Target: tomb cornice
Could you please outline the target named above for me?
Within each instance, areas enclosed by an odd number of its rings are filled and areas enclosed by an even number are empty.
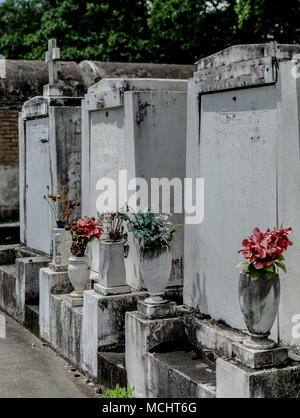
[[[52,97],[36,96],[23,104],[22,111],[22,117],[25,119],[29,119],[31,118],[47,116],[49,111],[49,108],[53,107],[62,106],[80,106],[82,98],[80,97]]]
[[[177,91],[181,91],[185,92],[187,89],[187,80],[161,79],[103,79],[95,85],[89,88],[88,93],[85,97],[87,109],[88,111],[122,107],[123,105],[124,93],[131,91],[139,92],[151,91],[162,92]]]
[[[194,73],[194,81],[197,87],[198,93],[204,93],[265,85],[274,84],[277,82],[279,65],[282,61],[292,60],[300,51],[300,45],[286,45],[272,43],[268,44],[263,44],[243,45],[233,46],[201,60],[197,62],[198,67],[198,71]]]

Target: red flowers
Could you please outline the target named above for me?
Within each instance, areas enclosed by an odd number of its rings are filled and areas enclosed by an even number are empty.
[[[287,250],[288,246],[292,245],[292,243],[287,236],[292,232],[292,228],[284,229],[282,226],[280,229],[271,231],[268,229],[264,234],[257,228],[253,229],[253,234],[249,236],[249,239],[244,239],[242,243],[245,248],[238,251],[243,254],[247,262],[241,264],[248,266],[248,273],[254,270],[263,270],[266,272],[274,274],[275,270],[274,264],[286,271],[285,266],[282,262],[284,260],[282,253]]]
[[[73,227],[73,231],[76,231],[77,236],[80,238],[96,238],[99,240],[103,229],[102,228],[102,224],[89,218],[83,218],[85,219],[80,218],[76,223],[77,224]]]
[[[78,256],[84,256],[86,248],[89,242],[93,241],[95,238],[99,240],[103,230],[102,224],[94,218],[86,218],[88,217],[79,219],[76,223],[73,224],[72,230],[71,228],[72,237],[71,254]]]

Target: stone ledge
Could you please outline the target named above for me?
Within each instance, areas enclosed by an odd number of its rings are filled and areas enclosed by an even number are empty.
[[[95,283],[94,286],[94,290],[95,292],[105,296],[114,295],[119,295],[131,293],[131,287],[127,285],[118,286],[112,287],[106,287],[103,285],[99,283]]]
[[[192,315],[186,325],[187,327],[187,332],[192,343],[197,347],[201,349],[204,348],[215,351],[219,356],[232,357],[232,345],[235,343],[242,343],[244,339],[248,338],[248,335],[224,325],[212,320],[198,318],[196,315]]]
[[[300,391],[300,364],[289,360],[285,366],[274,367],[266,369],[256,370],[241,364],[231,359],[224,359],[218,358],[216,372],[217,380],[217,398],[298,398]]]
[[[151,319],[155,319],[173,317],[176,315],[176,310],[177,306],[175,302],[167,301],[169,302],[158,304],[156,305],[147,303],[144,301],[138,301],[137,305],[139,314],[146,318]]]

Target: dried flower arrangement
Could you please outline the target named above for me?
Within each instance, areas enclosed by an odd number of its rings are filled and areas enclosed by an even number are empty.
[[[122,212],[107,212],[98,215],[98,220],[102,223],[105,237],[104,240],[109,241],[115,242],[122,241],[124,242],[124,257],[127,258],[129,251],[129,247],[127,239],[128,239],[128,233],[124,231],[124,218]]]
[[[67,224],[72,224],[72,218],[73,212],[75,208],[80,206],[80,201],[73,201],[68,199],[68,191],[66,186],[59,185],[58,189],[58,193],[56,195],[52,194],[44,195],[44,198],[52,209],[58,228],[63,228]]]

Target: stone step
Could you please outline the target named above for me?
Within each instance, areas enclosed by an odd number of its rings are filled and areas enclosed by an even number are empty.
[[[0,308],[12,316],[15,317],[16,311],[16,290],[15,292],[16,284],[16,267],[14,264],[8,265],[0,265]]]
[[[216,398],[216,366],[215,361],[211,360],[205,356],[200,357],[192,351],[179,350],[171,352],[148,353],[148,369],[151,373],[148,383],[149,397],[162,398]]]
[[[233,353],[232,350],[234,344],[243,342],[245,338],[248,338],[248,335],[238,330],[233,329],[225,325],[210,319],[204,319],[200,318],[195,315],[191,315],[187,324],[187,334],[193,346],[201,350],[206,349],[214,351],[218,356],[227,357],[232,357]]]
[[[101,385],[106,388],[113,389],[117,384],[121,387],[127,387],[127,374],[125,364],[125,353],[109,352],[98,352],[98,380]]]
[[[50,262],[50,259],[48,255],[40,251],[31,249],[31,248],[23,246],[17,246],[15,250],[15,258],[30,258],[37,257],[41,256],[48,257]]]
[[[38,337],[39,337],[39,305],[26,305],[25,308],[25,327]]]

